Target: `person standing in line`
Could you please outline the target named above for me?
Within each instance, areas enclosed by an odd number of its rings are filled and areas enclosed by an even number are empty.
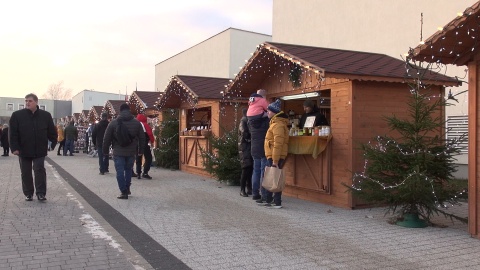
[[[144,148],[137,146],[145,144],[145,135],[143,131],[142,125],[131,113],[129,105],[124,102],[120,107],[120,113],[118,117],[110,122],[105,132],[103,144],[103,153],[107,153],[111,144],[112,146],[114,163],[116,171],[116,178],[121,194],[116,198],[121,199],[128,199],[128,195],[131,195],[130,187],[134,161],[137,155],[139,156],[143,155]],[[128,129],[129,133],[133,140],[128,146],[121,146],[116,138],[116,130],[120,120]]]
[[[57,151],[57,155],[61,156],[62,154],[60,153],[61,149],[65,149],[65,143],[64,132],[63,125],[59,123],[58,125],[57,123],[57,132],[58,136],[57,137],[57,141],[59,144],[58,150]]]
[[[248,120],[246,115],[247,109],[243,107],[242,112],[243,116],[240,121],[239,128],[238,145],[239,155],[241,163],[242,173],[241,172],[240,187],[241,187],[240,196],[247,197],[252,194],[252,185],[253,163],[253,159],[251,153],[251,136],[250,132],[248,128]]]
[[[267,111],[270,122],[265,138],[264,144],[264,148],[267,160],[267,165],[265,166],[283,168],[288,151],[289,133],[288,124],[289,122],[288,115],[281,110],[281,101],[278,99],[269,105]],[[276,209],[282,208],[281,199],[282,192],[277,192],[273,193],[265,189],[266,195],[266,203],[263,205]],[[274,195],[272,200],[272,193]],[[271,204],[273,200],[274,205]]]
[[[47,184],[46,173],[44,162],[47,155],[48,141],[52,141],[52,146],[55,147],[57,140],[57,132],[51,115],[49,112],[39,109],[38,104],[38,97],[34,94],[29,94],[25,96],[25,108],[12,113],[9,124],[9,131],[10,147],[13,154],[19,156],[22,182],[22,188],[26,201],[31,201],[35,192],[39,201],[46,201]],[[35,176],[35,186],[34,179],[32,175],[32,168]]]
[[[2,156],[9,156],[9,142],[8,133],[9,131],[8,124],[4,124],[1,133],[0,138],[0,142],[3,148],[3,152],[4,152]]]
[[[103,149],[103,140],[105,132],[109,123],[108,120],[108,115],[105,111],[101,115],[101,120],[97,123],[93,129],[92,136],[92,142],[97,150],[99,161],[99,165],[100,175],[104,175],[105,173],[109,172],[109,152],[104,153],[102,147]]]
[[[260,189],[263,178],[264,169],[267,161],[264,150],[264,145],[265,135],[268,129],[269,121],[265,111],[268,106],[268,103],[262,95],[257,93],[263,93],[266,96],[266,91],[262,89],[259,89],[256,94],[252,94],[249,100],[249,106],[247,112],[248,126],[251,136],[251,153],[253,160],[252,190],[252,199],[259,203],[263,203],[266,195],[264,189]],[[265,102],[267,105],[264,105]]]
[[[146,116],[142,114],[138,114],[137,119],[142,125],[146,140],[145,139],[144,152],[145,161],[143,165],[144,171],[142,176],[142,156],[137,156],[136,161],[136,171],[138,179],[144,178],[147,179],[153,179],[148,173],[150,169],[152,161],[152,156],[151,149],[149,143],[152,145],[154,144],[154,138],[152,130],[150,126],[148,125]],[[143,147],[140,144],[139,147]]]
[[[76,127],[74,125],[74,121],[71,121],[68,126],[64,129],[65,143],[63,154],[65,156],[67,156],[67,152],[70,151],[69,156],[73,156],[74,148],[74,142],[77,141],[78,135],[78,131]]]

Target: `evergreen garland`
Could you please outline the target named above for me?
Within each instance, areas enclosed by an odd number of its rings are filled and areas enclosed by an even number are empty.
[[[292,84],[293,88],[301,86],[301,80],[302,68],[298,65],[295,64],[290,70],[289,75],[289,79]]]
[[[171,110],[163,111],[163,120],[160,126],[155,129],[155,135],[157,148],[154,149],[154,153],[157,166],[170,169],[179,169],[179,127],[178,110]]]

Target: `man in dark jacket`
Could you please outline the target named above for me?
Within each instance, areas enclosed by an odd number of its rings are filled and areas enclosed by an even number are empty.
[[[145,145],[145,135],[141,123],[136,119],[134,117],[130,111],[130,106],[125,103],[120,106],[120,115],[108,125],[104,135],[103,148],[103,152],[107,153],[110,146],[112,143],[113,151],[113,156],[116,173],[117,182],[121,193],[117,198],[120,199],[128,199],[128,195],[130,195],[130,187],[134,161],[137,155],[143,155],[144,149],[143,147],[137,147],[140,145]],[[130,135],[133,139],[132,143],[126,146],[121,146],[116,139],[116,131],[119,120],[127,127]]]
[[[103,152],[103,140],[105,132],[109,123],[107,117],[108,119],[108,115],[105,111],[101,115],[101,119],[95,126],[92,133],[92,141],[94,145],[97,150],[97,152],[99,160],[99,165],[100,175],[104,175],[108,171],[109,167],[109,152]]]
[[[46,171],[44,166],[45,156],[47,155],[48,141],[51,141],[51,146],[54,148],[57,142],[57,132],[50,113],[39,109],[38,104],[38,97],[34,94],[29,94],[25,96],[25,108],[14,112],[11,116],[9,124],[9,128],[10,147],[13,154],[19,156],[23,192],[27,201],[31,201],[35,192],[39,201],[45,201],[47,188],[46,177]],[[35,187],[32,173],[32,168],[35,176]]]
[[[68,154],[71,156],[73,156],[74,148],[74,142],[77,140],[78,136],[78,131],[76,127],[74,125],[74,121],[71,121],[68,126],[64,129],[65,142],[64,151],[64,156],[67,156],[67,151],[71,152]]]
[[[299,122],[299,128],[303,128],[307,118],[311,116],[315,117],[315,121],[314,122],[313,127],[319,126],[328,125],[328,122],[325,116],[319,110],[312,100],[306,100],[303,105],[305,113],[306,114],[303,114]]]

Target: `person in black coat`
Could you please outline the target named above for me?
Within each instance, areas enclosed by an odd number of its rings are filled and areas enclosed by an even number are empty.
[[[252,185],[252,199],[257,201],[258,203],[262,203],[266,196],[264,189],[261,189],[262,195],[260,193],[261,183],[263,179],[263,174],[267,161],[265,156],[264,145],[265,136],[269,126],[269,118],[262,115],[249,116],[247,117],[248,121],[248,126],[251,136],[251,154],[254,162],[253,166]]]
[[[241,163],[242,171],[241,175],[240,184],[241,188],[240,195],[244,197],[247,197],[252,194],[252,183],[253,163],[253,159],[251,153],[251,137],[250,132],[248,128],[248,120],[246,115],[247,109],[243,108],[242,112],[243,116],[240,121],[239,128],[238,145],[239,155]],[[244,190],[247,189],[247,191]]]
[[[109,123],[107,117],[108,119],[108,115],[105,111],[101,115],[101,119],[95,126],[92,133],[92,141],[94,145],[97,150],[97,152],[99,160],[99,165],[100,175],[104,175],[107,172],[109,172],[109,153],[104,153],[102,148],[103,146],[103,140],[105,132]]]
[[[9,156],[9,146],[8,131],[9,129],[7,124],[4,124],[3,127],[0,137],[0,142],[3,148],[4,153],[3,154],[2,156]]]
[[[12,113],[9,123],[9,131],[10,147],[13,154],[19,156],[23,192],[27,201],[31,201],[35,191],[39,201],[45,201],[47,188],[46,173],[44,162],[47,155],[48,141],[51,140],[51,147],[54,148],[57,142],[57,132],[51,115],[49,112],[39,109],[38,104],[38,97],[34,94],[29,94],[25,96],[25,108]],[[35,187],[32,173],[32,168],[35,176]]]
[[[302,116],[299,122],[299,128],[303,128],[306,121],[307,117],[314,116],[315,118],[314,124],[313,127],[320,126],[329,125],[327,120],[324,114],[322,114],[312,100],[306,100],[303,105],[305,113]]]

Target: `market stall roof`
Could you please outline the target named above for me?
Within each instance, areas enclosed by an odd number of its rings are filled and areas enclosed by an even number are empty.
[[[411,79],[416,74],[416,70],[411,67],[407,69],[405,61],[382,54],[347,50],[334,49],[291,44],[286,44],[270,42],[266,42],[258,46],[256,50],[246,64],[227,87],[226,93],[240,93],[241,96],[246,96],[255,91],[264,80],[266,76],[273,76],[277,68],[283,66],[298,66],[307,71],[312,71],[322,78],[330,78],[373,81],[396,82],[404,82]],[[455,79],[436,73],[430,73],[425,75],[424,81],[428,83],[453,86],[459,84]]]
[[[118,115],[119,115],[120,111],[120,106],[125,103],[127,102],[123,100],[107,100],[104,107],[104,111],[106,111],[109,115],[111,117]]]
[[[88,112],[87,118],[88,118],[90,122],[94,122],[95,120],[99,120],[101,118],[101,114],[104,108],[104,106],[92,106],[90,110]]]
[[[79,122],[81,120],[80,117],[81,114],[79,113],[73,113],[73,119],[75,122]]]
[[[89,122],[88,113],[89,115],[89,110],[82,110],[82,112],[80,114],[80,121],[87,122]]]
[[[480,48],[480,0],[466,9],[455,18],[418,46],[410,51],[410,57],[415,60],[432,63],[453,64],[458,66],[467,65],[468,62],[472,61],[474,56]]]
[[[157,116],[159,112],[156,109],[155,104],[158,99],[160,96],[160,92],[144,91],[134,91],[130,97],[129,100],[129,104],[135,108],[135,112],[133,112],[134,114],[143,113],[147,115],[148,116],[153,117]]]
[[[219,100],[223,99],[223,91],[225,90],[225,86],[229,83],[229,79],[225,78],[203,77],[197,76],[175,75],[171,79],[165,91],[161,93],[155,106],[160,110],[164,108],[180,108],[182,101],[189,102],[194,108],[199,99],[212,100]]]

